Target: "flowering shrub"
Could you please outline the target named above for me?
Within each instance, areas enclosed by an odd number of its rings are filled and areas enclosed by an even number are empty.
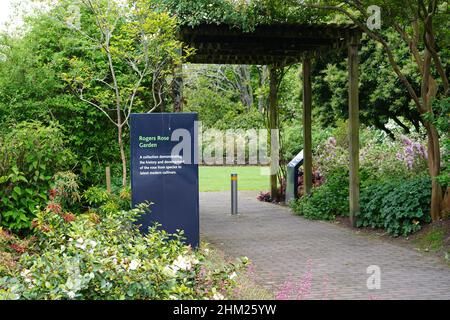
[[[326,141],[318,145],[315,151],[315,155],[312,159],[317,163],[318,171],[327,178],[327,175],[333,172],[342,168],[347,168],[349,163],[348,149],[342,146],[338,145],[335,137],[329,137]]]
[[[403,150],[397,153],[397,159],[404,162],[408,169],[412,170],[418,166],[418,171],[423,171],[426,167],[427,154],[426,147],[419,142],[413,141],[404,135],[402,138],[402,142],[404,146]]]
[[[393,177],[398,178],[402,177],[407,178],[426,172],[427,168],[427,156],[425,144],[421,139],[417,138],[413,139],[405,136],[397,136],[395,141],[384,139],[380,142],[378,138],[374,137],[367,138],[360,151],[361,184],[368,184],[385,179],[389,179]],[[327,141],[317,146],[315,159],[320,173],[326,177],[337,170],[348,168],[349,162],[348,146],[338,144],[334,137],[330,137]]]
[[[207,251],[195,251],[181,242],[182,233],[171,235],[154,227],[150,229],[147,235],[141,235],[138,228],[134,223],[147,208],[143,205],[138,208],[126,211],[122,210],[105,212],[100,216],[91,212],[82,214],[66,219],[50,208],[39,212],[35,221],[36,237],[31,251],[27,251],[21,255],[14,271],[0,273],[0,299],[222,299],[227,297],[234,284],[233,273],[246,264],[246,260],[241,260],[218,269],[212,269],[207,262]]]

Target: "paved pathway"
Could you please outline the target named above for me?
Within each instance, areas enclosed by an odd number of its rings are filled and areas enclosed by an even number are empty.
[[[450,269],[434,257],[423,255],[418,252],[335,225],[326,222],[312,221],[293,215],[288,208],[257,201],[255,192],[240,191],[239,196],[239,216],[230,216],[229,192],[209,192],[200,194],[200,215],[202,236],[209,242],[222,249],[229,256],[247,256],[252,260],[254,267],[254,276],[256,281],[281,295],[289,293],[290,299],[295,299],[299,294],[304,299],[450,299]],[[369,290],[367,286],[367,268],[371,265],[378,265],[381,271],[381,288]]]

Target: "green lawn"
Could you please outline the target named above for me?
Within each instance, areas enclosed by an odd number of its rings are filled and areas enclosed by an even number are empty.
[[[253,166],[237,166],[223,167],[199,166],[199,187],[200,191],[225,191],[230,190],[230,173],[238,173],[238,190],[246,190],[269,191],[269,176],[261,174],[261,171],[268,168]]]

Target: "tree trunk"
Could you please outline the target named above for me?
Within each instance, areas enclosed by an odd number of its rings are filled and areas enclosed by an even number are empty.
[[[122,126],[118,126],[118,142],[120,150],[121,159],[122,165],[122,186],[125,187],[126,187],[127,183],[127,164],[123,141],[122,136]]]
[[[439,138],[438,133],[434,125],[426,121],[425,125],[427,133],[428,143],[428,163],[429,173],[432,180],[432,186],[431,205],[430,214],[433,222],[438,221],[441,216],[441,207],[443,199],[442,193],[442,189],[441,185],[437,182],[436,178],[440,173],[440,157]]]
[[[253,102],[253,91],[251,85],[250,71],[248,65],[241,65],[234,69],[236,76],[236,80],[237,78],[236,84],[239,89],[241,102],[248,109],[252,108]]]
[[[442,188],[436,179],[440,172],[440,153],[439,136],[436,127],[431,123],[427,121],[423,121],[427,132],[428,146],[427,150],[428,156],[428,163],[429,173],[432,180],[432,190],[430,214],[433,222],[438,221],[441,216],[441,208],[443,197],[442,192]],[[432,55],[426,46],[424,53],[421,89],[421,96],[423,104],[421,113],[433,112],[432,109],[432,100],[437,96],[437,84],[432,76],[431,69],[431,63]],[[425,33],[425,39],[429,39],[429,34]]]

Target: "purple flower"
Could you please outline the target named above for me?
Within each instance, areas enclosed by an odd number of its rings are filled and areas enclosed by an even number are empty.
[[[408,146],[404,149],[407,154],[411,155],[415,154],[414,153],[413,147],[409,146]]]
[[[411,145],[412,143],[412,141],[408,138],[404,136],[403,135],[402,140],[403,144],[406,145]]]

